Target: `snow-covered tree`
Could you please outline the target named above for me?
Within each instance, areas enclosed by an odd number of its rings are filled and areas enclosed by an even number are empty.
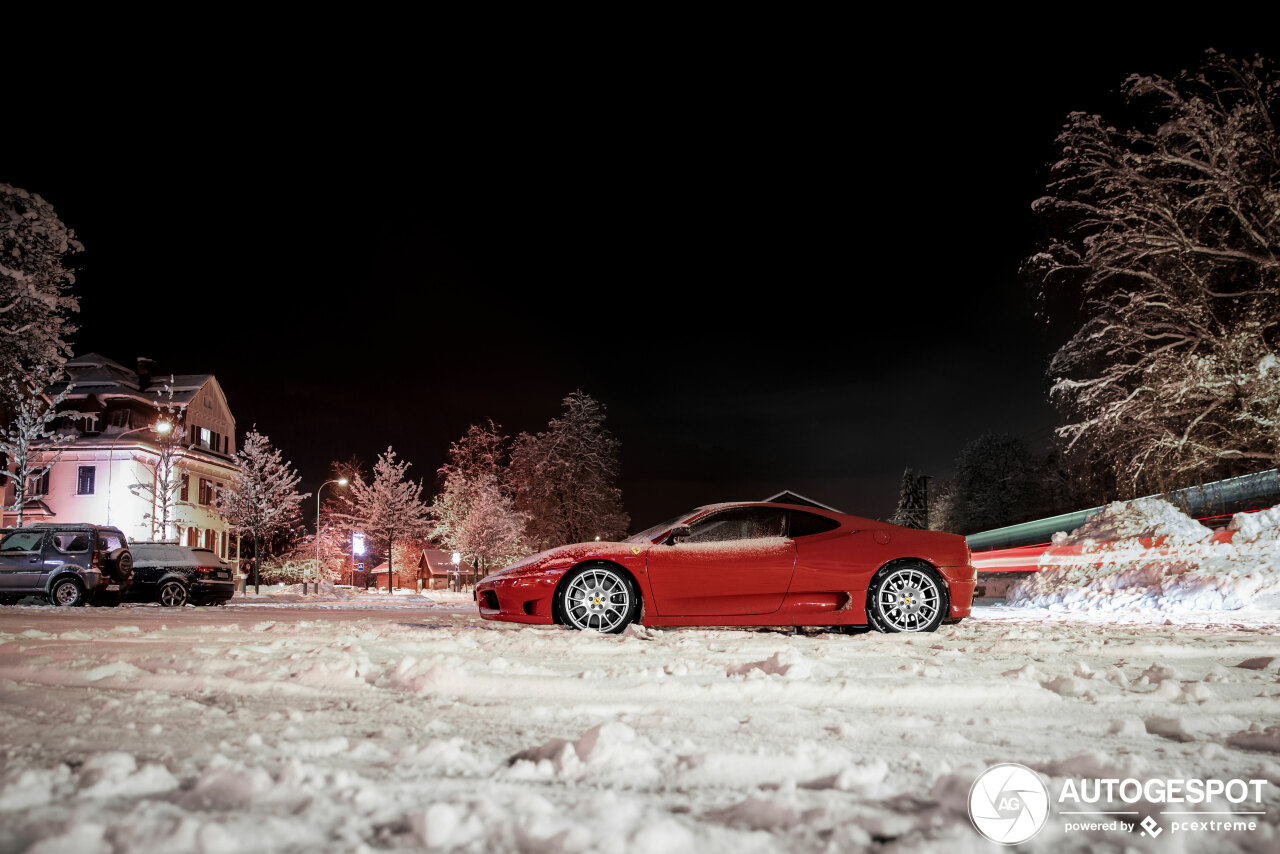
[[[422,537],[427,533],[429,524],[429,507],[421,500],[422,484],[408,479],[407,472],[411,463],[397,461],[395,451],[389,446],[386,452],[380,455],[374,467],[370,484],[357,479],[351,483],[357,523],[368,539],[377,547],[384,549],[388,560],[388,591],[392,592],[395,558],[394,546],[398,543]]]
[[[1032,517],[1039,502],[1037,472],[1033,459],[1020,440],[1004,434],[986,433],[965,446],[958,455],[949,497],[950,515],[942,527],[946,530],[966,534],[1011,524]]]
[[[350,484],[365,478],[365,468],[359,460],[354,457],[346,461],[336,461],[331,464],[328,479],[337,480],[344,478],[348,481],[348,487],[344,489],[332,483],[323,493],[318,534],[303,537],[299,545],[299,555],[306,553],[314,564],[316,552],[316,536],[318,535],[321,555],[318,576],[321,580],[339,581],[351,566],[352,535],[357,529],[354,496]]]
[[[243,535],[251,535],[254,540],[255,593],[259,587],[258,569],[261,562],[260,542],[269,540],[271,536],[292,526],[300,516],[300,504],[309,494],[300,494],[295,490],[300,479],[290,463],[283,460],[281,450],[272,447],[268,437],[258,432],[255,424],[236,453],[238,471],[229,484],[219,491],[214,504],[215,510],[231,529]]]
[[[531,552],[524,540],[524,531],[528,516],[515,510],[512,499],[503,493],[494,473],[484,473],[469,481],[460,471],[454,470],[447,475],[444,488],[435,498],[431,510],[436,523],[432,533],[447,549],[459,552],[475,566],[478,578],[486,575],[489,570],[519,560]]]
[[[548,429],[535,435],[523,433],[514,442],[507,479],[516,510],[529,515],[525,534],[534,549],[543,549],[567,543],[621,537],[631,521],[622,506],[620,489],[615,485],[619,467],[620,442],[604,427],[604,407],[589,395],[577,390],[563,399],[563,416],[548,423]]]
[[[438,470],[444,481],[442,490],[433,499],[432,515],[436,522],[432,533],[447,549],[460,552],[472,562],[480,576],[490,569],[517,560],[529,552],[522,535],[528,516],[516,511],[512,501],[502,487],[509,439],[491,419],[486,426],[472,425],[464,436],[450,447],[449,461]]]
[[[904,471],[900,491],[900,497],[896,510],[889,520],[894,524],[911,528],[924,529],[928,527],[928,476],[918,475],[909,467]]]
[[[0,374],[28,375],[39,370],[60,368],[70,351],[66,339],[76,329],[68,317],[78,310],[78,299],[68,291],[75,275],[66,265],[66,257],[84,249],[73,232],[63,224],[50,204],[39,196],[0,182],[0,357]]]
[[[155,425],[169,425],[163,433],[153,429],[153,439],[158,447],[154,463],[148,457],[137,460],[151,469],[152,476],[149,480],[130,484],[129,488],[132,493],[149,501],[155,512],[144,514],[144,518],[151,521],[153,539],[165,541],[176,540],[176,511],[183,483],[189,472],[183,461],[183,441],[185,434],[185,407],[173,401],[172,374],[169,382],[156,390],[157,400],[153,405],[156,411]]]
[[[1121,497],[1275,465],[1280,449],[1280,422],[1275,403],[1280,372],[1273,367],[1280,347],[1280,141],[1276,126],[1280,79],[1268,59],[1239,61],[1209,51],[1201,68],[1174,78],[1134,75],[1123,84],[1132,124],[1121,128],[1097,115],[1072,113],[1058,139],[1062,157],[1052,167],[1047,194],[1033,205],[1049,233],[1049,244],[1025,264],[1047,306],[1081,304],[1085,320],[1051,360],[1052,398],[1067,420],[1058,434],[1083,468],[1109,471]]]
[[[937,531],[951,531],[949,525],[954,512],[954,484],[949,478],[945,479],[940,478],[933,481],[929,488],[929,494],[927,521],[927,529]]]
[[[8,373],[0,383],[0,390],[5,408],[11,416],[6,426],[0,432],[0,451],[7,465],[0,472],[14,484],[15,502],[4,510],[17,513],[17,526],[23,525],[24,508],[28,498],[27,485],[47,472],[59,461],[64,449],[58,447],[75,438],[73,434],[57,433],[54,423],[69,413],[56,411],[71,390],[70,385],[50,397],[47,392],[59,377],[44,366],[37,366],[25,374]]]

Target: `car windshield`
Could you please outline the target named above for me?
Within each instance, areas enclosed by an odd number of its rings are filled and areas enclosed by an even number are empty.
[[[0,546],[0,551],[33,551],[39,549],[43,536],[43,532],[37,531],[17,531],[5,537]]]
[[[629,543],[653,543],[656,538],[669,531],[681,520],[690,515],[690,513],[684,513],[625,538],[622,542]]]

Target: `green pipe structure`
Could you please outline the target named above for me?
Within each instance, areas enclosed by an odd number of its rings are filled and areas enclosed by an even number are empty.
[[[1190,516],[1200,518],[1239,511],[1244,505],[1264,499],[1280,502],[1280,470],[1272,469],[1261,472],[1236,477],[1178,490],[1167,495],[1146,496],[1165,498],[1179,507]],[[1081,526],[1089,516],[1101,511],[1102,506],[1044,518],[972,534],[966,537],[970,549],[975,552],[1029,545],[1048,542],[1053,534],[1060,531],[1069,532]]]

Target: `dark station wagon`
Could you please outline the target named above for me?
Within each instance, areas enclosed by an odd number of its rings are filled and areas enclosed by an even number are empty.
[[[197,605],[212,604],[223,604],[233,596],[235,583],[230,566],[209,549],[170,544],[138,542],[133,544],[133,582],[128,593],[129,601],[156,601],[167,607],[178,607],[189,603]]]

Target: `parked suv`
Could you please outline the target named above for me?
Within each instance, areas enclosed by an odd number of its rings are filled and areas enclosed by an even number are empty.
[[[13,530],[0,541],[0,604],[11,604],[26,596],[42,596],[55,606],[74,606],[87,604],[114,606],[119,604],[131,581],[133,559],[125,537],[119,529],[101,525],[38,523]]]
[[[130,601],[157,601],[168,608],[188,604],[223,604],[233,596],[235,584],[230,566],[209,549],[158,543],[136,543],[132,546],[134,562],[133,582],[128,595]]]

